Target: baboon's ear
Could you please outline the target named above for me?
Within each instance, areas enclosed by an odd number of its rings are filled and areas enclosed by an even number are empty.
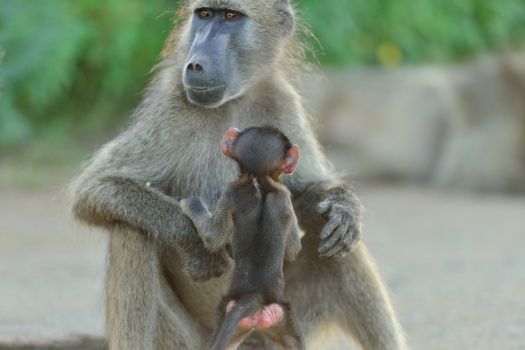
[[[276,0],[275,5],[277,9],[279,18],[279,30],[281,35],[286,36],[290,35],[293,33],[295,25],[294,14],[293,9],[289,1],[290,0]]]
[[[230,127],[226,132],[221,143],[221,150],[224,155],[228,157],[231,157],[233,152],[233,146],[240,133],[238,129],[233,127]]]
[[[300,151],[298,146],[297,145],[293,145],[293,146],[289,148],[283,161],[281,165],[281,169],[285,174],[290,175],[294,173],[299,162],[300,156]]]

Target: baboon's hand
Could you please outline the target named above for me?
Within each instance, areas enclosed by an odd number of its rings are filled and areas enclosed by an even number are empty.
[[[325,198],[317,205],[317,211],[327,219],[327,222],[320,234],[320,240],[319,253],[321,257],[331,258],[339,255],[343,256],[351,250],[360,239],[361,235],[360,208],[361,206],[359,201],[355,196],[348,188],[342,186],[332,188],[326,191]]]
[[[194,281],[203,282],[213,278],[220,277],[226,271],[227,271],[230,265],[231,259],[226,249],[215,252],[211,252],[205,249],[196,249],[191,252],[187,252],[187,255],[184,259],[184,270]]]
[[[180,200],[179,204],[182,210],[193,222],[197,229],[194,236],[184,246],[184,254],[183,258],[184,266],[184,271],[195,281],[201,282],[221,276],[228,268],[230,264],[230,259],[229,254],[226,249],[221,249],[215,252],[210,251],[205,247],[203,242],[200,237],[201,233],[197,230],[201,228],[202,220],[207,220],[208,210],[203,201],[198,196]]]

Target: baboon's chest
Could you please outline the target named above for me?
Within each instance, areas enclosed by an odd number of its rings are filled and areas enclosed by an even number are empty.
[[[178,198],[183,198],[193,196],[200,196],[206,203],[210,209],[215,208],[216,204],[227,184],[234,180],[237,176],[238,170],[235,162],[225,157],[220,153],[219,144],[220,140],[212,142],[197,138],[197,140],[188,140],[189,148],[193,148],[192,154],[185,154],[173,160],[174,162],[173,170],[167,180],[167,184],[168,194]]]
[[[183,198],[191,196],[199,196],[209,205],[210,209],[214,208],[226,185],[236,179],[238,175],[238,166],[234,161],[223,156],[220,150],[220,143],[224,133],[228,127],[234,126],[242,129],[257,124],[255,121],[251,121],[244,115],[243,117],[229,116],[219,120],[208,119],[192,125],[182,125],[177,128],[176,135],[180,149],[174,149],[173,154],[178,156],[173,159],[172,172],[168,175],[167,184],[168,193],[173,196]]]

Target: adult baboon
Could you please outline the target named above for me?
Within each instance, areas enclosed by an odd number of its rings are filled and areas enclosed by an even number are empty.
[[[294,16],[288,0],[189,0],[182,12],[186,20],[168,39],[162,63],[142,102],[134,113],[134,121],[127,130],[100,150],[74,184],[74,212],[77,218],[89,224],[105,227],[111,230],[107,279],[107,329],[110,349],[203,349],[214,325],[214,309],[228,285],[228,277],[199,282],[221,274],[227,266],[227,255],[224,251],[211,255],[207,254],[190,220],[181,211],[176,198],[199,196],[214,209],[225,185],[236,178],[236,169],[222,159],[217,145],[228,126],[235,125],[240,127],[270,125],[282,130],[302,151],[302,161],[295,174],[286,181],[294,197],[294,204],[299,221],[305,232],[302,251],[294,262],[285,266],[286,295],[297,315],[302,330],[306,336],[325,321],[334,321],[360,342],[365,349],[401,349],[405,347],[404,339],[383,284],[364,245],[358,242],[360,234],[360,203],[345,184],[334,179],[334,174],[321,151],[304,114],[299,97],[289,81],[290,68],[296,63],[291,57],[294,51]],[[262,339],[255,335],[240,347],[263,348]],[[211,275],[202,274],[210,267],[216,268]],[[188,247],[192,248],[190,255],[180,253]]]

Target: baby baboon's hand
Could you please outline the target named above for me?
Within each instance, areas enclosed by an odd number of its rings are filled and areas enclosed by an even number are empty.
[[[319,250],[320,257],[334,257],[339,255],[343,256],[351,250],[360,239],[361,235],[361,206],[359,201],[351,191],[347,187],[339,186],[327,190],[325,198],[318,204],[317,211],[324,216],[328,221],[321,232],[320,237],[321,240]]]
[[[192,219],[208,214],[208,210],[204,202],[198,197],[188,197],[190,198],[183,199],[179,202],[181,208],[183,212]]]

